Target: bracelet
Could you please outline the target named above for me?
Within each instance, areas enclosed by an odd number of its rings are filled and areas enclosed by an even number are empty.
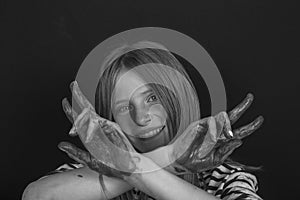
[[[104,182],[103,175],[99,174],[99,180],[101,191],[102,191],[104,195],[106,200],[108,200],[108,198],[105,191],[106,190],[105,187]]]

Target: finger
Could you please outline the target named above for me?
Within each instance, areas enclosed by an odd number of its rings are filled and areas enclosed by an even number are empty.
[[[83,150],[68,142],[61,142],[58,144],[58,148],[68,154],[68,156],[80,163],[86,165],[91,162],[91,156],[89,152],[83,151]]]
[[[73,124],[73,126],[69,132],[69,135],[77,135],[79,130],[81,129],[83,125],[89,118],[89,113],[90,115],[89,111],[91,111],[87,108],[85,109],[78,115]]]
[[[247,94],[246,98],[237,106],[232,110],[228,113],[229,119],[231,123],[231,125],[235,123],[249,107],[253,101],[254,98],[252,94],[251,93]]]
[[[68,98],[64,98],[62,101],[62,106],[65,113],[70,122],[73,124],[75,120],[78,116],[78,115],[75,110],[71,107],[67,99]]]
[[[78,116],[78,115],[71,107],[67,99],[65,97],[62,101],[62,106],[64,111],[66,115],[69,120],[73,125],[72,129],[69,131],[69,135],[71,136],[75,136],[77,135],[77,131],[74,125],[74,122]]]
[[[231,126],[229,118],[226,112],[221,112],[215,116],[216,124],[217,125],[218,137],[221,139],[226,139],[224,138],[230,139],[233,138],[233,133],[231,129]],[[225,135],[225,138],[224,137]]]
[[[98,121],[94,120],[90,120],[88,126],[86,133],[86,137],[85,141],[86,143],[90,142],[95,134],[95,132],[99,126],[99,125]]]
[[[238,139],[241,139],[249,135],[258,129],[262,124],[264,120],[265,119],[261,116],[258,117],[252,122],[247,125],[246,125],[235,130],[234,131],[234,137]]]
[[[72,91],[72,95],[75,100],[78,104],[81,109],[88,108],[94,111],[95,111],[92,105],[85,96],[84,96],[79,87],[77,81],[73,81],[70,85],[71,91]]]
[[[235,149],[242,145],[242,141],[237,139],[235,140],[231,140],[222,144],[217,151],[215,157],[216,155],[216,161],[218,161],[218,159],[221,163],[229,157]]]

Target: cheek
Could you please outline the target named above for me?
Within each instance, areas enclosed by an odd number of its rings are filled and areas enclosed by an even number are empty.
[[[152,105],[149,110],[149,114],[153,116],[151,126],[155,127],[156,126],[165,125],[166,123],[167,118],[167,114],[164,108],[161,104],[154,104],[156,105]],[[137,128],[138,130],[139,128],[132,119],[129,113],[122,115],[118,115],[114,116],[114,118],[116,122],[121,128],[124,132],[130,135],[132,135],[132,133],[136,132]]]
[[[155,116],[160,118],[163,121],[161,122],[165,122],[167,118],[167,113],[163,106],[160,104],[156,104],[152,106],[151,105],[150,112],[151,114]]]
[[[130,134],[134,129],[134,125],[132,120],[130,116],[130,114],[127,114],[123,115],[119,115],[115,117],[115,119],[116,123],[120,126],[122,130],[128,134]]]

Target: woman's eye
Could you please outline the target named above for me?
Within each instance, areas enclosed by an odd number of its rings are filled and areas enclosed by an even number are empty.
[[[157,95],[151,95],[147,100],[147,102],[153,102],[158,100],[156,96]]]
[[[123,106],[119,108],[119,112],[124,112],[130,109],[130,106],[128,104],[127,106]]]

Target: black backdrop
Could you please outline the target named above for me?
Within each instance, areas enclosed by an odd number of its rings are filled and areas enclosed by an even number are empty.
[[[276,2],[263,0],[241,1],[218,1],[192,2],[184,1],[179,3],[172,1],[137,1],[131,0],[103,2],[99,0],[11,1],[1,1],[1,136],[1,171],[2,199],[20,199],[22,192],[28,183],[32,181],[70,159],[56,148],[59,141],[68,140],[79,145],[79,139],[67,136],[70,125],[61,108],[62,97],[70,97],[69,84],[74,78],[84,58],[92,49],[106,38],[125,30],[138,27],[151,26],[170,28],[186,34],[198,41],[210,54],[221,72],[227,91],[228,108],[232,108],[243,99],[248,92],[255,94],[255,101],[245,116],[238,122],[237,126],[245,124],[260,114],[266,118],[262,128],[245,140],[244,145],[234,152],[234,158],[243,163],[264,166],[264,171],[256,174],[259,179],[259,194],[266,199],[289,199],[296,196],[296,190],[300,186],[298,168],[299,118],[299,40],[297,6],[293,2],[287,1]]]

